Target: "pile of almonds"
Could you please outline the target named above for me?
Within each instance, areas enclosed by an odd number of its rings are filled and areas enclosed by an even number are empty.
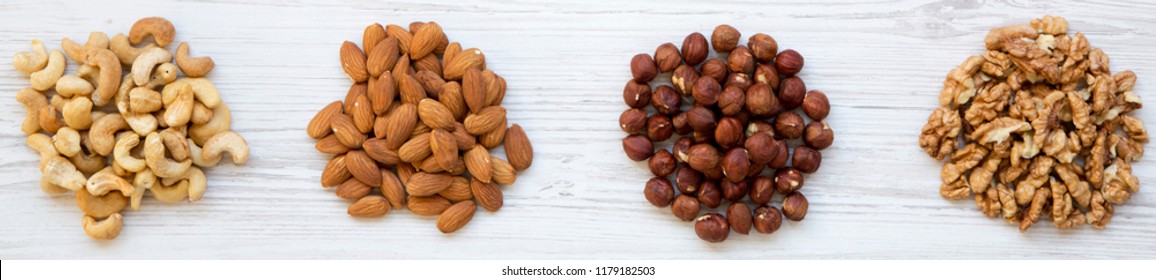
[[[644,195],[655,207],[671,207],[675,216],[685,221],[695,221],[695,231],[701,239],[711,242],[723,242],[732,230],[747,235],[752,226],[759,232],[770,235],[780,227],[783,215],[794,221],[803,220],[809,204],[800,191],[804,182],[803,174],[817,172],[821,162],[820,150],[831,146],[834,137],[833,130],[822,120],[829,115],[830,107],[826,94],[817,90],[807,91],[802,79],[796,76],[802,69],[805,60],[798,52],[788,49],[778,53],[778,44],[770,35],[759,33],[750,37],[745,46],[740,45],[741,34],[731,25],[719,25],[713,32],[710,45],[701,33],[692,33],[685,38],[680,49],[671,43],[659,45],[654,55],[638,54],[631,61],[632,78],[624,88],[624,101],[630,108],[620,115],[621,129],[630,135],[623,139],[623,148],[630,159],[637,161],[647,160],[653,177],[645,186]],[[726,215],[711,213],[699,216],[701,208],[717,209],[727,202]],[[670,150],[655,146],[672,138],[674,134],[685,135],[674,141]],[[771,204],[775,192],[784,195],[780,210]],[[655,80],[658,74],[672,72],[669,85]],[[720,58],[709,58],[709,47],[715,50]],[[811,121],[807,122],[798,112],[799,108]],[[673,174],[676,179],[673,185],[668,178]]]
[[[210,57],[190,57],[188,44],[180,43],[174,56],[167,48],[174,43],[175,29],[171,22],[158,16],[137,20],[127,36],[119,33],[110,40],[105,33],[92,32],[83,46],[65,37],[61,44],[63,51],[53,50],[50,54],[39,40],[32,41],[33,51],[17,53],[12,61],[16,69],[30,76],[31,86],[19,92],[17,98],[29,112],[21,128],[27,135],[27,145],[40,154],[41,187],[47,194],[58,195],[74,191],[77,205],[84,214],[81,225],[92,239],[105,240],[117,238],[124,224],[123,209],[128,206],[137,211],[146,191],[161,202],[200,201],[207,189],[207,177],[201,169],[216,166],[227,151],[236,165],[247,162],[249,146],[242,137],[231,129],[231,114],[214,85],[204,77],[215,65]],[[68,57],[80,64],[75,74],[65,75]]]
[[[1132,174],[1131,163],[1139,160],[1150,137],[1139,118],[1127,114],[1142,107],[1139,95],[1132,91],[1137,79],[1132,71],[1110,72],[1108,56],[1100,49],[1092,47],[1083,33],[1068,34],[1068,21],[1061,17],[1045,16],[1026,23],[994,28],[985,37],[986,53],[970,57],[948,74],[939,98],[940,106],[932,112],[920,135],[919,144],[933,159],[948,160],[941,172],[940,194],[947,199],[966,199],[972,196],[981,212],[990,217],[999,217],[1025,231],[1047,214],[1057,228],[1068,229],[1088,224],[1095,228],[1105,228],[1113,216],[1115,205],[1122,204],[1139,189],[1138,177]]]
[[[382,217],[392,209],[406,208],[418,215],[439,215],[436,224],[441,233],[451,233],[461,228],[471,220],[479,204],[484,210],[497,211],[504,205],[501,186],[515,183],[516,172],[529,168],[533,158],[533,149],[523,129],[517,123],[507,127],[506,109],[500,105],[505,95],[505,79],[486,69],[485,58],[480,50],[473,48],[463,50],[458,42],[451,43],[436,22],[413,22],[408,29],[395,25],[370,24],[364,31],[362,48],[347,40],[340,48],[340,59],[343,69],[353,81],[344,102],[336,101],[323,108],[308,125],[307,134],[318,141],[316,147],[320,152],[334,155],[321,174],[322,187],[336,187],[336,196],[354,201],[347,211],[353,217]],[[488,150],[504,144],[507,161],[491,155]]]

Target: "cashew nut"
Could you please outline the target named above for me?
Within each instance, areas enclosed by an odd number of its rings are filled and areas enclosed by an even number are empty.
[[[191,86],[188,84],[181,84],[175,98],[169,102],[165,103],[164,123],[171,127],[179,126],[183,126],[187,124],[191,118],[194,100]]]
[[[226,131],[217,134],[207,140],[202,148],[202,158],[208,161],[219,161],[222,153],[228,151],[232,156],[232,161],[236,164],[242,164],[246,162],[248,158],[248,147],[247,143],[242,136],[232,131]]]
[[[222,103],[219,92],[212,82],[204,78],[180,78],[165,86],[162,92],[162,102],[167,105],[174,100],[183,84],[189,84],[197,101],[202,102],[206,107],[215,108]]]
[[[39,116],[40,108],[50,105],[45,95],[31,88],[25,88],[18,92],[16,97],[17,101],[24,105],[27,114],[21,127],[22,131],[26,134],[30,135],[40,131]]]
[[[69,127],[78,130],[82,130],[90,128],[93,122],[92,117],[93,102],[87,96],[78,96],[65,105],[62,111],[64,123]]]
[[[158,121],[154,115],[146,113],[133,113],[121,114],[125,121],[133,131],[140,135],[146,135],[155,131],[158,127]]]
[[[77,76],[87,81],[92,85],[98,82],[100,72],[99,70],[100,68],[82,63],[79,67],[77,71]]]
[[[58,129],[65,126],[64,122],[62,121],[57,109],[53,106],[44,106],[40,108],[40,112],[38,113],[39,121],[39,126],[45,131],[49,133],[56,133]]]
[[[176,128],[169,128],[159,132],[162,142],[172,158],[179,161],[187,159],[189,156],[190,150],[186,140],[187,138],[184,131]]]
[[[155,70],[147,84],[143,86],[148,88],[153,89],[166,85],[176,80],[178,74],[177,66],[171,63],[166,62],[159,65]]]
[[[133,180],[133,185],[136,191],[130,198],[130,205],[133,210],[139,210],[141,201],[146,190],[150,189],[157,184],[157,178],[150,170],[146,169],[136,174]]]
[[[53,107],[58,111],[62,111],[64,107],[67,103],[71,101],[71,98],[68,98],[58,94],[57,95],[53,95],[49,102],[49,104]]]
[[[60,156],[56,156],[49,159],[43,169],[44,178],[48,179],[50,183],[57,185],[70,190],[78,190],[83,189],[87,180],[83,174],[69,161]]]
[[[122,215],[118,213],[114,213],[108,218],[99,221],[95,218],[91,216],[85,215],[83,219],[82,225],[86,233],[92,238],[98,240],[108,240],[115,239],[119,234],[124,224]]]
[[[156,43],[161,47],[166,47],[172,42],[175,36],[175,29],[171,22],[166,19],[159,17],[150,17],[138,20],[131,28],[129,34],[129,38],[133,44],[137,44],[147,37],[151,35]]]
[[[48,181],[48,179],[42,177],[40,181],[41,190],[50,195],[59,195],[67,193],[69,190],[56,185]]]
[[[100,155],[107,155],[113,150],[115,143],[115,133],[122,130],[130,129],[124,118],[119,114],[113,113],[96,120],[89,131],[89,138],[91,142],[93,151]]]
[[[78,131],[69,127],[63,127],[52,137],[52,141],[55,148],[60,154],[66,157],[73,157],[81,151],[80,144],[82,140]]]
[[[71,98],[76,95],[86,96],[91,94],[94,90],[94,88],[90,82],[75,75],[65,75],[57,80],[55,87],[57,93],[65,97]]]
[[[204,76],[214,68],[215,64],[211,57],[190,57],[188,43],[182,42],[178,47],[176,55],[175,55],[177,64],[182,72],[186,74],[186,76],[196,78]]]
[[[204,145],[209,138],[221,132],[227,131],[231,129],[231,112],[226,104],[222,103],[213,109],[213,117],[209,122],[202,124],[196,124],[192,125],[188,132],[190,138],[198,145]]]
[[[156,199],[163,202],[172,203],[178,202],[185,199],[189,193],[189,181],[187,180],[181,180],[175,184],[170,186],[166,186],[158,182],[150,189]]]
[[[42,69],[48,64],[49,56],[47,51],[40,40],[31,40],[32,52],[20,52],[14,55],[13,60],[13,64],[14,68],[23,73],[29,75]]]
[[[190,122],[195,125],[207,123],[213,119],[213,110],[209,108],[202,103],[198,101],[196,101],[193,108],[192,115]]]
[[[97,154],[88,153],[83,151],[74,156],[69,158],[74,165],[76,169],[84,173],[92,174],[106,167],[107,163],[105,157]]]
[[[212,161],[205,160],[202,156],[203,154],[202,149],[194,143],[191,138],[187,140],[191,159],[195,165],[202,167],[209,167],[217,165],[220,160],[220,156]]]
[[[187,174],[188,184],[188,194],[189,202],[194,202],[200,200],[204,195],[207,189],[207,180],[205,175],[201,169],[197,167],[191,167]]]
[[[94,48],[107,49],[109,45],[109,38],[104,32],[92,32],[89,36],[88,41],[82,46],[67,37],[62,40],[62,48],[67,56],[82,64],[85,62],[87,49]]]
[[[138,48],[133,46],[126,35],[118,33],[111,39],[109,49],[114,53],[115,53],[122,65],[131,66],[136,59],[146,50],[158,46],[154,43],[150,43],[143,47]]]
[[[106,168],[90,176],[86,184],[86,189],[88,193],[97,196],[103,196],[110,193],[112,191],[119,191],[121,195],[127,197],[132,195],[135,191],[133,185],[123,178],[117,175],[112,168]]]
[[[115,146],[113,155],[114,161],[123,168],[132,172],[140,172],[146,169],[146,162],[142,159],[134,157],[131,153],[133,148],[134,148],[140,144],[139,136],[132,132],[118,134],[116,146]]]
[[[26,144],[40,155],[40,168],[43,170],[48,161],[59,155],[58,150],[56,149],[52,139],[46,135],[37,133],[27,136],[26,140]]]
[[[158,133],[154,132],[146,136],[144,151],[147,165],[151,168],[154,174],[159,177],[164,178],[181,176],[187,172],[193,162],[189,159],[178,162],[171,160],[165,157],[165,148],[162,142],[161,137]]]
[[[41,70],[31,73],[30,80],[33,88],[39,91],[44,91],[52,88],[63,74],[66,66],[66,59],[62,53],[57,50],[53,50],[48,57],[48,64]]]
[[[150,113],[159,110],[162,106],[160,93],[146,87],[138,87],[132,89],[128,95],[127,109],[131,112],[136,113]]]
[[[139,56],[137,58],[133,63],[131,71],[134,82],[137,86],[143,86],[148,83],[154,68],[159,64],[168,62],[172,60],[172,55],[166,50],[154,47],[147,50]]]
[[[135,85],[133,83],[131,79],[131,73],[130,73],[123,76],[119,85],[114,99],[117,109],[121,114],[130,113],[131,111],[129,107],[130,97],[131,90],[135,89]]]
[[[86,65],[98,67],[100,70],[95,92],[92,96],[93,103],[98,106],[103,106],[109,102],[117,92],[121,79],[122,67],[117,57],[112,51],[105,49],[97,49],[88,49]]]

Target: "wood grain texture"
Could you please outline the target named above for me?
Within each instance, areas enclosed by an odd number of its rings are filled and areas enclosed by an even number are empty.
[[[925,156],[917,144],[917,134],[936,102],[945,74],[969,55],[981,53],[983,37],[991,27],[1022,22],[1046,14],[1061,15],[1111,57],[1113,70],[1132,69],[1141,79],[1134,90],[1151,103],[1156,75],[1155,3],[1148,1],[796,1],[783,3],[684,1],[454,1],[112,1],[0,1],[0,200],[0,258],[287,259],[649,259],[978,258],[1156,258],[1156,156],[1149,155],[1133,166],[1144,187],[1121,207],[1107,230],[1082,229],[1061,232],[1045,222],[1022,234],[1013,226],[982,216],[971,201],[946,201],[938,193],[940,164]],[[825,151],[822,170],[807,178],[806,193],[812,205],[804,223],[787,222],[775,235],[732,235],[724,244],[708,244],[697,239],[692,226],[647,203],[640,192],[650,176],[643,163],[632,162],[622,153],[617,118],[623,109],[620,90],[630,76],[628,62],[635,53],[650,53],[662,42],[679,42],[690,32],[708,33],[720,23],[729,23],[746,34],[771,33],[783,47],[799,50],[807,59],[802,76],[809,87],[825,90],[834,107],[828,121],[837,133],[834,146]],[[29,81],[11,67],[11,54],[28,49],[29,40],[40,39],[56,50],[62,37],[85,39],[89,31],[126,32],[137,18],[156,15],[170,19],[177,26],[177,41],[189,41],[195,55],[211,55],[218,65],[210,76],[233,111],[233,128],[247,138],[252,150],[249,164],[237,167],[227,164],[208,170],[210,188],[202,202],[166,205],[148,199],[140,211],[126,213],[126,228],[115,242],[93,242],[80,230],[81,215],[70,196],[48,196],[38,189],[37,156],[25,146],[19,126],[25,111],[13,98]],[[328,102],[342,98],[349,84],[336,58],[342,40],[360,42],[362,29],[372,22],[404,24],[417,20],[437,20],[452,40],[486,51],[488,66],[508,79],[509,89],[505,102],[511,122],[521,124],[535,145],[536,161],[505,193],[505,206],[499,213],[480,212],[469,225],[452,236],[439,234],[432,219],[398,211],[382,219],[360,220],[345,215],[346,203],[318,185],[327,157],[315,151],[304,129],[311,116]],[[1136,116],[1156,125],[1156,107],[1137,111]]]

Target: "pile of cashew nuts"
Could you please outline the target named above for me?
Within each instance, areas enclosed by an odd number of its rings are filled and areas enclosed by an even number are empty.
[[[139,20],[132,27],[128,35],[118,34],[110,39],[103,33],[94,31],[83,45],[64,37],[61,44],[62,50],[48,52],[40,40],[32,40],[32,52],[18,52],[13,59],[14,68],[30,76],[31,86],[17,93],[17,100],[24,105],[28,113],[21,128],[28,135],[26,144],[40,155],[41,187],[47,194],[60,195],[74,190],[77,204],[84,214],[82,224],[86,233],[94,239],[106,240],[118,237],[124,222],[120,212],[127,206],[137,211],[147,189],[158,200],[170,203],[186,200],[192,202],[203,198],[208,183],[202,168],[217,166],[225,152],[229,153],[234,164],[242,164],[248,159],[248,144],[240,135],[232,131],[230,111],[220,98],[218,90],[205,76],[215,65],[210,57],[190,57],[188,44],[180,43],[175,56],[165,49],[173,43],[176,29],[164,18],[152,17]],[[75,74],[65,75],[68,57],[79,63]]]

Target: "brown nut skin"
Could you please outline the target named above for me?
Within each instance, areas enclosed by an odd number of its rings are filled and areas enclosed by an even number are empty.
[[[773,91],[771,87],[765,84],[757,83],[749,87],[746,91],[746,108],[749,113],[756,117],[765,118],[774,116],[783,110],[780,101]]]
[[[639,53],[632,58],[630,68],[635,81],[642,83],[646,83],[654,79],[657,75],[657,66],[655,62],[649,54]]]
[[[741,144],[745,137],[744,129],[745,129],[744,125],[738,118],[732,117],[723,117],[718,123],[715,129],[714,134],[715,142],[723,148],[729,148],[737,146]]]
[[[807,199],[800,192],[794,192],[794,193],[787,195],[782,204],[782,212],[786,218],[795,221],[800,221],[805,218],[809,205]]]
[[[697,144],[691,147],[688,151],[687,162],[690,167],[701,172],[706,172],[718,166],[721,156],[718,150],[712,144],[701,143],[703,144]]]
[[[671,204],[675,197],[674,188],[667,178],[660,177],[654,177],[647,182],[645,186],[644,194],[647,200],[653,205],[657,207],[665,207]]]
[[[684,40],[682,44],[681,51],[682,57],[685,62],[690,65],[697,65],[707,59],[708,51],[708,42],[703,34],[696,32],[688,35]]]
[[[772,137],[774,137],[774,128],[772,124],[766,121],[762,120],[753,120],[748,123],[746,132],[747,136],[751,137],[755,134],[767,134]]]
[[[733,182],[729,180],[724,180],[720,185],[721,190],[724,198],[732,202],[737,202],[748,195],[749,191],[750,182],[754,180],[748,180],[744,179],[737,182]]]
[[[650,101],[651,106],[659,113],[669,116],[673,116],[680,113],[682,102],[682,96],[679,95],[674,88],[667,85],[662,85],[655,88]]]
[[[728,70],[735,73],[743,73],[748,74],[754,71],[756,63],[751,51],[745,46],[739,46],[729,53],[727,57]]]
[[[804,113],[810,118],[815,121],[820,121],[826,118],[830,111],[830,105],[827,96],[821,90],[811,90],[805,94],[802,106]]]
[[[656,49],[654,56],[655,61],[658,67],[659,72],[663,72],[663,73],[672,71],[682,63],[682,58],[678,47],[673,44],[668,42],[661,45]]]
[[[769,35],[761,33],[758,33],[751,36],[748,40],[748,47],[753,55],[759,62],[764,63],[770,62],[774,60],[778,52],[778,46],[776,41]]]
[[[726,217],[731,229],[740,234],[748,235],[753,223],[752,210],[744,203],[733,203],[728,206]]]
[[[820,152],[807,146],[797,146],[794,150],[792,161],[792,167],[793,167],[804,173],[813,173],[817,171],[820,166],[822,157]]]
[[[700,77],[695,83],[692,94],[697,106],[710,106],[716,104],[722,91],[722,88],[718,81],[708,77]]]
[[[676,187],[678,188],[679,192],[685,195],[694,196],[697,192],[704,179],[702,174],[685,165],[681,165],[676,172]]]
[[[723,85],[725,87],[737,87],[745,91],[749,87],[754,84],[749,75],[745,73],[732,73],[727,76],[726,81]]]
[[[759,165],[767,163],[774,159],[777,155],[778,151],[775,146],[777,141],[770,134],[764,133],[755,133],[748,137],[745,142],[744,145],[750,157],[751,161]]]
[[[750,185],[750,192],[749,197],[752,202],[759,205],[766,204],[770,202],[776,190],[772,179],[764,176],[757,176]]]
[[[672,154],[665,149],[660,149],[648,160],[648,167],[652,174],[658,177],[665,177],[674,172],[677,166],[676,160]]]
[[[694,143],[692,138],[683,136],[679,138],[672,146],[671,151],[672,154],[678,162],[686,163],[690,147],[693,146]]]
[[[697,216],[700,209],[700,202],[695,198],[685,194],[681,194],[675,198],[671,206],[672,212],[675,216],[684,221],[692,221]]]
[[[791,49],[787,49],[777,55],[775,61],[776,70],[781,74],[787,76],[792,76],[800,72],[804,65],[804,58],[796,51]]]
[[[719,53],[723,53],[730,52],[736,48],[741,37],[741,33],[735,28],[729,25],[724,24],[718,26],[713,30],[711,38],[711,44],[714,50]]]
[[[724,89],[719,97],[717,104],[724,116],[734,116],[740,114],[745,107],[746,103],[745,92],[738,86],[729,86]]]
[[[776,141],[772,148],[778,150],[776,157],[766,164],[768,168],[776,169],[781,168],[786,166],[790,157],[790,152],[787,147],[786,143],[783,141]]]
[[[803,118],[793,111],[787,111],[779,114],[776,118],[774,124],[776,135],[784,139],[796,139],[802,136],[804,128]]]
[[[725,177],[721,165],[721,161],[720,164],[713,168],[702,172],[704,176],[706,181],[712,181],[716,182],[722,181]]]
[[[753,82],[756,83],[768,85],[772,91],[777,90],[777,88],[780,84],[780,78],[778,73],[775,69],[773,65],[769,64],[758,64],[752,77]]]
[[[638,109],[629,109],[620,114],[620,128],[625,132],[632,135],[642,133],[647,127],[647,114],[645,111]]]
[[[784,195],[792,193],[800,189],[804,186],[804,176],[796,168],[783,168],[777,170],[774,175],[774,185],[777,192]]]
[[[705,77],[709,77],[715,80],[720,83],[724,83],[728,73],[727,67],[725,62],[719,59],[712,58],[708,60],[700,67],[699,74],[699,78]]]
[[[817,150],[821,150],[831,146],[832,145],[834,136],[833,131],[826,122],[819,121],[815,121],[810,123],[806,126],[803,139],[805,144]]]
[[[701,184],[697,193],[696,196],[701,205],[711,209],[716,208],[721,205],[723,198],[717,182],[708,180]]]
[[[751,165],[747,151],[741,147],[736,147],[731,149],[725,154],[721,163],[723,173],[726,178],[726,181],[733,182],[741,182],[745,180],[748,174]],[[741,194],[737,197],[741,198]]]
[[[672,117],[672,124],[675,130],[675,134],[683,135],[692,132],[693,128],[689,124],[687,114],[686,112],[682,112],[677,114]]]
[[[777,96],[782,106],[783,110],[793,110],[801,106],[806,95],[806,86],[802,79],[795,77],[788,77],[780,82],[779,92]]]
[[[671,77],[672,83],[677,92],[683,96],[691,96],[693,90],[694,82],[700,77],[697,70],[692,66],[684,64],[677,67],[674,71]]]
[[[701,105],[697,105],[687,111],[687,121],[693,131],[700,132],[708,132],[713,134],[714,130],[717,125],[717,122],[715,118],[715,113],[711,110]]]
[[[669,117],[660,114],[656,114],[651,116],[647,122],[647,131],[648,135],[652,141],[657,142],[665,141],[673,135],[674,131],[673,123]]]
[[[654,152],[653,144],[650,139],[643,135],[632,135],[623,139],[623,148],[629,158],[635,161],[641,161],[650,158]]]
[[[753,216],[754,226],[757,231],[764,234],[771,234],[778,230],[782,223],[782,215],[778,209],[772,206],[766,205],[755,208]]]
[[[626,105],[632,108],[643,108],[651,102],[651,89],[649,85],[645,83],[640,83],[634,80],[629,80],[624,88],[623,95],[624,101]]]
[[[699,238],[705,241],[716,243],[725,241],[727,238],[731,229],[726,219],[721,215],[717,213],[709,213],[695,219],[695,231]]]

